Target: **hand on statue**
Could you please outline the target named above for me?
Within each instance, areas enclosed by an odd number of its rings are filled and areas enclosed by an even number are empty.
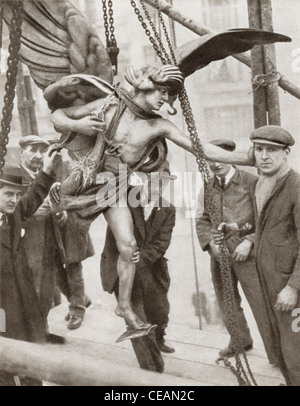
[[[61,154],[60,154],[55,150],[57,145],[53,145],[47,150],[44,156],[43,167],[43,172],[51,176],[51,175],[55,175],[55,169],[60,165],[62,158]]]
[[[252,242],[247,239],[246,239],[240,243],[236,248],[232,255],[232,258],[236,261],[245,261],[248,257],[251,251],[252,247]]]
[[[58,204],[59,204],[60,200],[60,195],[59,195],[61,184],[60,182],[55,182],[52,186],[49,193],[49,197],[51,204],[55,205]]]
[[[140,260],[140,252],[138,248],[137,250],[133,255],[131,258],[131,261],[135,264],[139,262]]]
[[[210,252],[214,259],[219,261],[220,259],[220,255],[221,255],[219,250],[218,245],[215,244],[214,241],[210,241],[209,245],[210,247]]]
[[[93,136],[91,135],[96,135],[97,132],[102,132],[106,130],[106,124],[100,120],[95,116],[91,115],[89,115],[77,120],[74,120],[74,129],[78,132],[83,134]]]
[[[275,306],[276,310],[281,311],[291,311],[296,307],[298,299],[298,289],[292,287],[288,285],[286,285],[279,293],[277,297],[277,301]]]

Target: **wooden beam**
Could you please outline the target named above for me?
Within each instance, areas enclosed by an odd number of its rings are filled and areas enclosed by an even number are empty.
[[[18,108],[19,118],[21,130],[21,134],[22,136],[26,136],[30,134],[31,133],[30,128],[30,122],[29,117],[27,113],[26,100],[27,100],[24,79],[23,66],[21,62],[19,62],[18,65],[18,69],[17,84],[16,91],[18,103]]]
[[[214,33],[214,31],[202,24],[194,20],[177,9],[173,6],[169,4],[162,0],[157,0],[161,11],[172,19],[193,32],[201,36],[210,33]],[[282,89],[300,100],[300,88],[295,85],[285,76],[280,74],[280,78],[278,84]],[[251,58],[247,54],[243,53],[234,55],[233,57],[249,67],[251,67]],[[144,0],[144,2],[155,8],[156,8],[155,0]]]
[[[255,45],[251,50],[251,64],[252,78],[253,100],[253,109],[254,127],[258,128],[262,126],[267,125],[267,94],[265,86],[261,86],[255,82],[254,78],[258,75],[265,74],[264,57],[264,51],[262,45]],[[260,0],[248,0],[248,10],[249,28],[257,29],[261,29]]]
[[[270,81],[266,86],[267,103],[268,119],[268,125],[281,125],[279,96],[278,85],[278,81]],[[261,16],[261,29],[268,31],[273,31],[272,6],[272,0],[260,0]],[[276,59],[275,44],[268,44],[263,46],[263,53],[264,61],[265,73],[274,72],[274,74],[277,70],[276,63]]]
[[[71,344],[66,343],[65,345],[37,344],[31,343],[0,337],[0,369],[14,374],[24,375],[34,379],[41,380],[64,386],[191,386],[195,385],[195,381],[178,377],[147,371],[118,364],[117,362],[109,362],[103,359],[89,356],[84,356],[79,353],[72,350]]]
[[[28,115],[29,117],[31,134],[35,135],[39,135],[37,122],[35,110],[35,101],[33,98],[31,83],[31,80],[29,75],[25,75],[24,77],[24,81],[28,106]]]

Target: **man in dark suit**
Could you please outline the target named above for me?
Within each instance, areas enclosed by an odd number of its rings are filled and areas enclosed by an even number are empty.
[[[170,307],[167,296],[170,284],[170,280],[165,253],[169,246],[175,221],[175,207],[162,198],[162,188],[167,182],[163,185],[159,182],[154,182],[155,177],[151,176],[151,183],[148,179],[142,186],[140,204],[130,204],[130,193],[128,198],[134,226],[134,234],[137,241],[138,250],[132,258],[132,262],[136,264],[137,268],[132,297],[132,302],[137,313],[144,321],[157,325],[156,330],[145,337],[132,340],[133,347],[141,367],[159,372],[163,372],[163,361],[159,351],[171,353],[175,350],[165,344],[164,335],[169,320],[168,316]],[[117,269],[118,249],[113,234],[108,227],[104,249],[101,258],[101,278],[103,287],[105,291],[118,293],[118,278]],[[167,180],[176,178],[168,173],[159,173],[158,178]],[[148,189],[149,184],[150,193],[145,193]],[[152,187],[156,183],[158,187]]]
[[[277,358],[270,338],[271,328],[265,306],[254,259],[253,246],[255,224],[253,203],[251,197],[251,188],[257,181],[257,176],[231,165],[208,161],[210,168],[214,175],[211,180],[213,195],[216,205],[223,221],[239,223],[242,231],[241,235],[229,235],[225,242],[231,256],[230,269],[236,312],[239,338],[245,351],[252,349],[253,341],[241,303],[242,301],[239,290],[240,285],[250,306],[254,316],[268,356],[270,363],[277,364]],[[220,263],[220,253],[218,247],[213,240],[212,223],[206,206],[202,216],[196,219],[196,229],[201,248],[209,253],[211,257],[211,268],[212,280],[223,320],[227,330],[231,332],[229,321],[226,315],[224,292],[224,287],[222,283]],[[230,140],[218,139],[210,142],[226,150],[233,151],[236,144]],[[229,345],[220,351],[220,357],[231,357],[235,355],[233,336],[230,336]]]
[[[43,169],[36,178],[30,189],[22,198],[23,186],[20,168],[14,165],[7,164],[3,169],[3,173],[0,179],[0,243],[0,257],[1,261],[0,276],[0,308],[4,310],[6,317],[6,324],[3,336],[10,338],[34,342],[44,342],[48,340],[45,321],[34,285],[32,274],[27,264],[23,237],[25,231],[22,227],[23,223],[27,218],[31,217],[44,200],[54,180],[53,175],[53,170],[60,158],[59,154],[50,150],[45,156]],[[15,386],[14,375],[1,371],[0,376],[0,385],[9,386]]]

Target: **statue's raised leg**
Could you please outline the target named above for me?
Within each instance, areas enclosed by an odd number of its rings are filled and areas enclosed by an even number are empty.
[[[135,275],[135,265],[131,260],[133,254],[136,250],[136,243],[133,232],[133,225],[130,211],[128,207],[111,207],[103,214],[115,237],[119,252],[119,256],[117,265],[117,269],[119,277],[119,281],[118,304],[115,312],[119,316],[123,318],[128,326],[128,329],[117,341],[139,337],[146,335],[155,327],[148,323],[143,322],[132,309],[131,302],[131,296],[133,283]]]

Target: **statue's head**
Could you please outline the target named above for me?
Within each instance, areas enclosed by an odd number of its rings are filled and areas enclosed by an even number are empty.
[[[175,96],[181,91],[184,82],[184,78],[181,72],[177,66],[173,65],[164,65],[160,67],[152,65],[148,65],[136,71],[131,65],[126,71],[125,78],[128,83],[137,91],[149,91],[154,90],[159,87],[167,87],[170,96]]]

